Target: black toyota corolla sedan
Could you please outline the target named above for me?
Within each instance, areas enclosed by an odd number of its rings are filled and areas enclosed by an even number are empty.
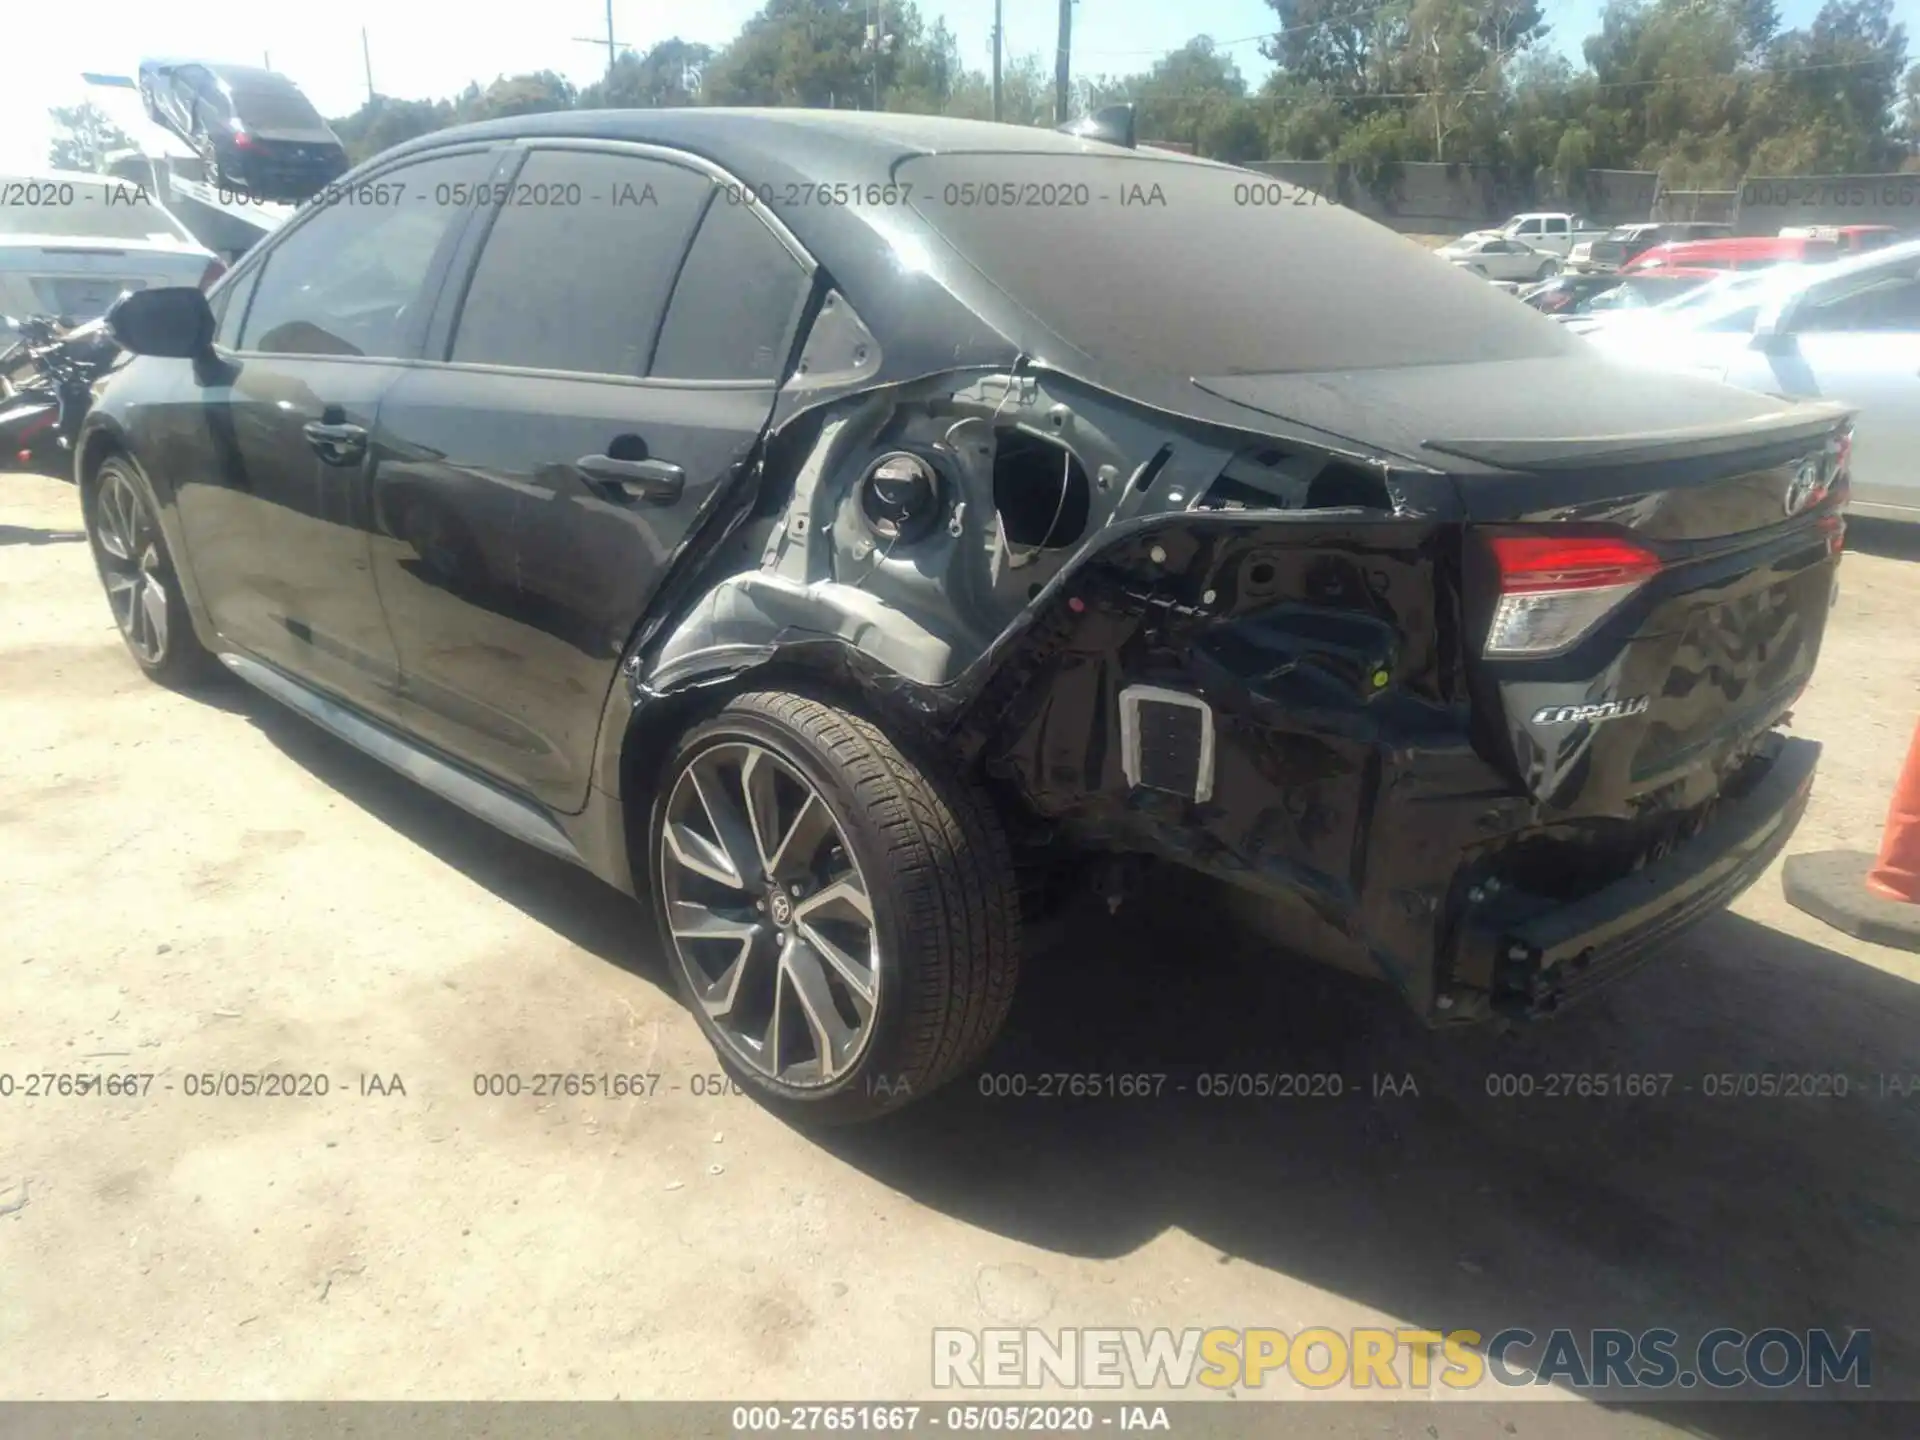
[[[1008,1012],[1038,879],[1081,857],[1160,857],[1212,875],[1280,920],[1293,950],[1377,976],[1433,1023],[1547,1013],[1739,892],[1785,843],[1807,802],[1818,746],[1777,730],[1814,668],[1840,557],[1849,413],[1618,368],[1563,328],[1353,213],[1231,167],[1056,133],[899,115],[701,109],[527,116],[434,134],[386,153],[350,176],[351,203],[309,206],[212,290],[151,290],[120,301],[111,324],[130,355],[108,379],[75,449],[92,551],[134,660],[168,683],[220,666],[490,823],[655,903],[661,940],[694,1017],[741,1085],[794,1117],[857,1120],[927,1092],[977,1059]]]

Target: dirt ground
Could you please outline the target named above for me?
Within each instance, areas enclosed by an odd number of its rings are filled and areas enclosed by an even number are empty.
[[[1513,1037],[1426,1035],[1375,987],[1257,953],[1192,908],[1146,903],[1081,919],[1068,945],[1034,968],[989,1072],[1317,1070],[1347,1076],[1343,1099],[1280,1101],[988,1099],[970,1080],[880,1126],[823,1140],[785,1129],[743,1099],[701,1093],[718,1073],[631,901],[487,829],[249,691],[188,699],[145,682],[124,653],[91,568],[73,489],[52,479],[0,477],[0,915],[0,1072],[157,1073],[146,1097],[0,1098],[0,1396],[8,1398],[906,1398],[930,1395],[934,1326],[1279,1326],[1872,1328],[1876,1384],[1920,1394],[1920,1097],[1883,1093],[1882,1076],[1920,1077],[1920,970],[1911,958],[1851,941],[1785,906],[1774,874],[1664,957],[1561,1019]],[[1821,670],[1794,728],[1827,744],[1819,787],[1794,848],[1873,847],[1920,701],[1920,548],[1884,533],[1848,560]],[[1673,1433],[1658,1413],[1569,1403],[1434,1420],[1445,1404],[1420,1404],[1355,1434],[1615,1436]],[[1666,1099],[1492,1099],[1488,1075],[1596,1071],[1673,1073]],[[476,1096],[476,1073],[657,1073],[651,1098],[546,1100]],[[1848,1098],[1708,1099],[1700,1077],[1725,1072],[1844,1073]],[[327,1075],[325,1098],[188,1097],[187,1076],[259,1069]],[[1694,1431],[1730,1437],[1806,1433],[1758,1405],[1719,1405]],[[1373,1099],[1374,1075],[1412,1076],[1419,1093]]]

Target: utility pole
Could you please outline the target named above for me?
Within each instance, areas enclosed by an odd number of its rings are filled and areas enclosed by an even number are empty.
[[[608,93],[607,100],[611,102],[611,90],[616,64],[619,44],[615,36],[613,9],[613,0],[606,0],[606,33],[604,37],[573,37],[577,43],[585,43],[599,46],[604,45],[608,55],[606,76]]]
[[[867,27],[866,43],[872,53],[870,82],[872,107],[876,112],[882,108],[882,90],[879,75],[879,63],[883,54],[891,52],[895,37],[886,31],[885,0],[874,0],[873,8],[868,12],[871,17]]]
[[[1002,57],[1003,35],[1003,0],[995,0],[992,39],[992,118],[996,123],[1002,120]]]
[[[372,103],[376,97],[371,69],[369,40],[367,29],[362,27],[363,62],[368,98],[368,102]]]
[[[1056,72],[1055,125],[1065,124],[1070,117],[1072,7],[1075,0],[1060,0]]]

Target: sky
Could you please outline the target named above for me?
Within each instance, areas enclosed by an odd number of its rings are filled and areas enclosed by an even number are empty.
[[[131,74],[143,55],[184,55],[242,63],[265,63],[291,77],[326,115],[349,114],[367,97],[360,29],[366,27],[374,87],[381,93],[406,98],[448,98],[473,80],[549,68],[585,84],[604,71],[606,51],[578,39],[607,33],[606,0],[550,0],[499,7],[497,24],[482,6],[442,0],[330,0],[326,7],[226,0],[93,0],[75,9],[17,0],[22,13],[8,17],[9,76],[0,94],[0,174],[44,167],[50,133],[48,107],[78,103],[88,93],[80,71]],[[1259,54],[1257,36],[1275,27],[1274,11],[1260,0],[1077,0],[1073,40],[1075,74],[1120,73],[1144,68],[1160,55],[1203,33],[1228,46],[1250,81],[1257,84],[1272,68]],[[623,46],[641,50],[672,35],[719,46],[731,38],[762,0],[697,0],[669,5],[652,0],[612,0],[615,34]],[[918,0],[924,16],[947,19],[968,64],[984,69],[989,64],[993,0]],[[1003,0],[1007,54],[1039,53],[1050,67],[1057,28],[1057,0]],[[1545,0],[1556,46],[1577,59],[1581,40],[1596,27],[1602,0]],[[1920,48],[1920,0],[1896,0],[1896,9]],[[1783,0],[1784,23],[1805,23],[1819,0]]]

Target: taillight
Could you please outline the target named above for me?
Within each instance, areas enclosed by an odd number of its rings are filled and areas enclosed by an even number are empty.
[[[237,130],[234,135],[233,142],[236,147],[244,149],[251,148],[253,143],[250,135],[243,130]]]
[[[1613,537],[1565,537],[1549,534],[1491,536],[1488,543],[1498,571],[1500,596],[1484,646],[1487,656],[1542,656],[1573,646],[1663,567],[1658,555],[1631,541]]]
[[[226,273],[227,265],[221,259],[216,258],[210,261],[199,280],[198,286],[203,292],[208,290]]]
[[[1818,527],[1826,536],[1828,554],[1839,555],[1844,551],[1845,541],[1845,520],[1843,514],[1835,513],[1821,518],[1818,522]]]

